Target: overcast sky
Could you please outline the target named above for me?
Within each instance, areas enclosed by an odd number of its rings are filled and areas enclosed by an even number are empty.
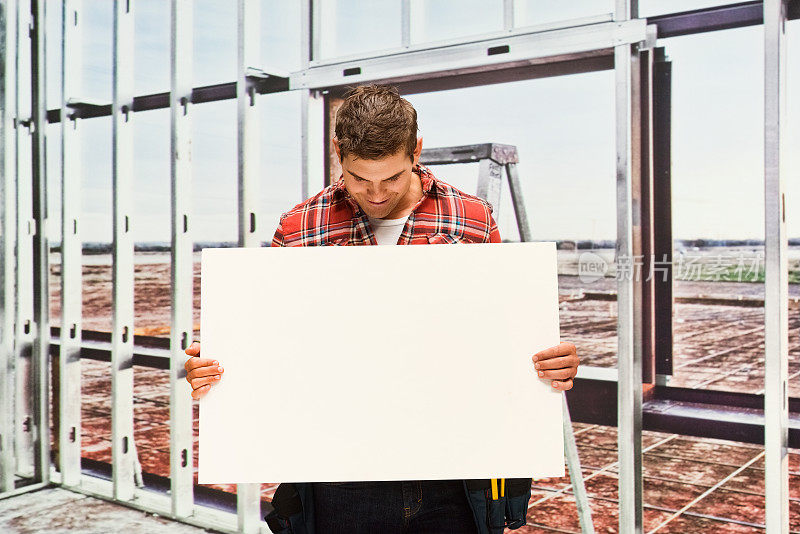
[[[425,147],[494,142],[517,145],[520,157],[520,176],[534,239],[615,239],[614,74],[609,71],[407,96],[417,110]],[[673,63],[673,222],[675,238],[763,238],[763,28],[759,26],[659,41]],[[194,181],[191,194],[197,240],[236,240],[236,101],[193,106]],[[280,214],[300,201],[300,98],[295,92],[259,97],[262,118],[262,177],[260,184],[262,239],[269,240]],[[135,113],[135,188],[133,230],[136,241],[169,241],[169,110]],[[324,3],[323,55],[329,57],[394,47],[400,43],[399,0],[365,2],[340,0]],[[236,76],[235,1],[196,0],[194,4],[194,86],[234,81]],[[502,0],[412,0],[412,37],[415,43],[486,33],[502,28]],[[110,118],[84,120],[83,240],[111,241]],[[135,91],[140,95],[169,89],[169,13],[167,0],[136,0]],[[111,0],[83,0],[84,97],[111,102]],[[281,73],[300,69],[300,2],[271,0],[262,2],[262,62],[264,70]],[[514,19],[522,26],[611,12],[612,0],[519,0]],[[48,108],[59,107],[60,24],[57,11],[48,13]],[[51,218],[59,218],[58,125],[50,126],[48,147]],[[474,193],[478,165],[435,167],[436,175]],[[788,151],[787,207],[800,205],[800,150]],[[726,2],[654,0],[642,3],[641,16]],[[789,148],[800,144],[800,101],[789,101]],[[497,216],[504,238],[517,238],[507,193]],[[798,20],[788,23],[790,59],[800,57]],[[800,60],[789,61],[789,94],[800,94]],[[800,215],[788,209],[789,236],[800,237]]]

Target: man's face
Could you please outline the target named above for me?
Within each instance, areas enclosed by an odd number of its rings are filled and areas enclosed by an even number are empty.
[[[420,189],[418,176],[412,172],[414,161],[403,149],[394,154],[378,160],[372,160],[355,157],[350,153],[341,161],[342,165],[344,184],[348,192],[369,217],[378,218],[399,218],[404,216],[413,208],[419,197],[417,193]]]

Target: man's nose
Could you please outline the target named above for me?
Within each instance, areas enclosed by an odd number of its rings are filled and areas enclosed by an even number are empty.
[[[380,200],[384,197],[385,187],[381,184],[376,185],[371,183],[368,187],[368,194],[371,199],[376,199]]]

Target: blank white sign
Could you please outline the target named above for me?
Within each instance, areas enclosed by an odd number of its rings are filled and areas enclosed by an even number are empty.
[[[531,355],[559,342],[556,254],[555,243],[535,243],[404,246],[203,249],[201,296],[202,357],[218,359],[225,370],[223,377],[200,402],[199,483],[465,479],[564,476],[561,393],[536,375]]]

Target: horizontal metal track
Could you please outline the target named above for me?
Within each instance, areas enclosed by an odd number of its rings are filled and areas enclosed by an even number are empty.
[[[643,429],[691,436],[721,439],[758,444],[764,444],[763,405],[764,395],[710,390],[702,390],[664,386],[657,386],[646,391],[643,407]],[[566,392],[573,422],[617,426],[617,382],[613,381],[575,378],[574,389]],[[800,448],[800,398],[789,398],[790,418],[789,447]]]
[[[752,443],[763,443],[763,412],[764,396],[756,394],[683,388],[664,386],[656,386],[647,393],[643,408],[643,426],[645,430],[650,430]],[[567,393],[572,420],[576,422],[617,426],[616,406],[617,381],[579,377],[575,379],[575,387]],[[149,336],[135,336],[136,343],[133,358],[134,365],[163,369],[169,369],[169,339]],[[110,362],[110,333],[83,330],[81,358]],[[789,442],[791,448],[800,448],[800,398],[789,398],[790,420]],[[57,327],[51,327],[51,355],[58,355],[60,340]]]
[[[760,444],[764,444],[764,409],[747,408],[705,403],[696,403],[663,399],[655,399],[643,403],[643,423],[646,429],[666,432]],[[794,412],[789,414],[789,447],[800,448],[800,413]]]
[[[648,38],[645,19],[637,19],[623,22],[606,22],[527,33],[522,33],[457,44],[451,44],[372,57],[313,66],[290,75],[290,89],[322,89],[373,81],[405,82],[439,76],[459,75],[583,58],[587,55],[596,55],[599,50],[606,50],[610,56],[614,46],[644,41]]]
[[[232,514],[236,514],[236,495],[222,490],[201,485],[194,484],[194,505],[222,511]],[[110,463],[86,458],[81,458],[82,475],[96,478],[110,482],[112,478],[112,467]],[[167,496],[170,494],[170,478],[151,473],[143,472],[144,489]],[[272,507],[267,501],[261,501],[261,513],[262,517],[272,511]]]
[[[657,25],[658,39],[757,25],[763,24],[763,1],[752,1],[724,6],[706,8],[686,12],[669,14],[648,18],[648,23]],[[790,0],[788,16],[789,20],[800,18],[800,0]]]
[[[225,506],[215,507],[208,504],[204,505],[194,504],[193,513],[188,517],[175,517],[171,511],[171,497],[156,488],[135,488],[133,500],[125,501],[114,500],[112,482],[101,471],[100,462],[89,462],[93,468],[84,470],[79,486],[70,487],[69,490],[146,512],[152,513],[181,522],[216,531],[234,534],[238,533],[236,513],[225,510]],[[60,473],[54,469],[50,473],[54,483],[60,483]],[[262,532],[268,531],[265,521],[260,521],[259,525]]]
[[[229,82],[213,85],[193,88],[191,103],[196,104],[227,100],[236,98],[236,82]],[[146,111],[160,109],[166,109],[170,107],[169,92],[158,93],[134,97],[133,106],[133,112]],[[80,118],[89,118],[111,116],[111,103],[77,102],[73,106],[73,114]],[[257,82],[256,86],[258,94],[267,94],[279,92],[284,92],[289,90],[288,78],[276,76],[271,76]],[[61,109],[52,109],[47,111],[47,122],[56,123],[60,122]]]

